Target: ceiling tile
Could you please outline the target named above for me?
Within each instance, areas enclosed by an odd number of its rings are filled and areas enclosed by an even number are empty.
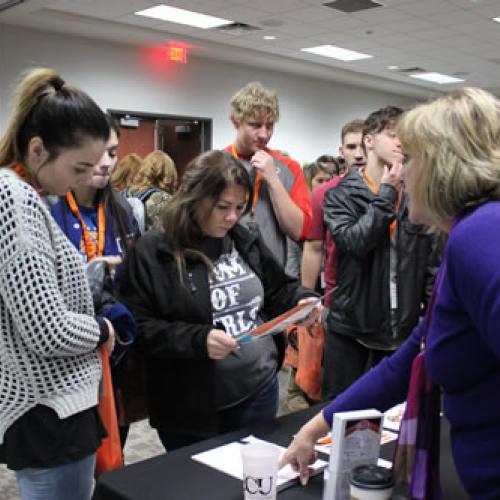
[[[447,72],[465,71],[471,73],[466,82],[481,82],[486,86],[500,88],[500,65],[488,61],[499,58],[500,25],[491,22],[490,17],[500,16],[500,0],[380,0],[386,6],[357,13],[345,14],[323,6],[324,0],[239,0],[31,0],[0,14],[0,22],[8,22],[71,34],[136,43],[147,40],[161,40],[172,38],[191,40],[199,52],[205,55],[212,53],[217,57],[237,57],[236,61],[248,60],[255,64],[255,53],[281,55],[296,61],[310,61],[322,68],[346,68],[355,72],[396,81],[402,81],[416,88],[444,88],[414,81],[406,76],[386,70],[389,64],[404,66],[420,66],[432,70]],[[203,30],[132,15],[135,10],[163,2],[170,5],[230,19],[262,27],[262,31],[233,35],[213,30]],[[361,51],[374,55],[372,59],[350,63],[330,60],[301,52],[300,47],[329,44]],[[267,42],[262,38],[266,33],[278,36],[277,40]]]
[[[412,20],[407,21],[403,23],[396,23],[393,28],[396,32],[406,33],[414,36],[420,31],[434,29],[436,28],[436,24],[430,20],[426,20],[422,18],[414,16]]]
[[[430,41],[437,43],[441,40],[445,38],[457,37],[462,36],[458,32],[452,29],[452,26],[448,27],[440,26],[438,28],[426,29],[418,30],[412,33],[412,36],[419,39]]]
[[[283,15],[290,11],[297,9],[302,8],[304,4],[302,0],[278,0],[274,1],[268,0],[252,0],[251,5],[256,11],[260,11],[270,13],[279,13]]]
[[[429,18],[437,14],[447,14],[462,10],[460,8],[445,1],[427,0],[421,0],[417,1],[414,1],[403,3],[394,7],[398,10],[410,14],[426,18]]]
[[[353,16],[371,23],[375,23],[375,24],[392,22],[397,23],[402,23],[411,20],[412,16],[406,13],[396,9],[387,7],[382,7],[375,9],[371,9],[357,13],[353,14]]]
[[[276,33],[293,34],[298,37],[310,37],[322,32],[327,34],[328,30],[326,27],[322,26],[319,27],[311,23],[302,23],[295,21],[284,19],[284,23],[282,26],[276,27]]]
[[[149,0],[154,4],[165,4],[170,6],[184,9],[206,14],[211,14],[214,9],[220,9],[226,7],[231,7],[235,5],[233,2],[228,2],[228,0],[202,0],[204,1],[196,0]]]
[[[449,3],[464,9],[475,9],[478,5],[480,3],[487,4],[491,4],[495,2],[497,2],[497,0],[445,0]]]
[[[290,19],[297,20],[307,22],[315,22],[319,21],[328,22],[329,20],[333,20],[339,17],[338,12],[324,6],[308,6],[308,7],[297,9],[292,10],[287,13],[283,16]]]
[[[357,28],[364,28],[368,29],[373,23],[368,23],[367,21],[350,16],[346,14],[343,14],[329,19],[325,19],[317,22],[316,24],[319,26],[323,26],[331,30],[338,30],[345,31]]]
[[[448,26],[453,26],[457,24],[464,24],[470,22],[472,15],[475,20],[475,14],[472,14],[466,10],[462,9],[447,13],[438,13],[432,16],[432,23]]]
[[[487,5],[479,3],[471,12],[473,12],[477,15],[483,18],[489,19],[495,17],[500,17],[500,2],[496,1],[492,4]]]
[[[211,14],[225,19],[229,19],[236,22],[254,23],[263,16],[255,10],[242,5],[236,5],[234,6],[226,7],[222,8],[214,9],[210,11]]]
[[[470,22],[463,24],[457,24],[453,26],[453,30],[459,33],[474,39],[491,41],[497,48],[500,44],[500,23],[497,28],[497,23],[490,21]]]

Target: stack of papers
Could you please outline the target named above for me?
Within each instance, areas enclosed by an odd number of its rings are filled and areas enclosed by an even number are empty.
[[[235,478],[243,480],[243,468],[241,454],[241,448],[248,443],[259,442],[269,444],[273,444],[250,435],[236,442],[234,442],[191,456],[192,459],[216,469]],[[289,464],[278,471],[277,484],[278,492],[298,482],[299,478],[299,473],[293,470]],[[318,459],[315,463],[310,466],[311,472],[311,476],[321,473],[327,466],[327,462]],[[276,445],[283,453],[287,448]]]

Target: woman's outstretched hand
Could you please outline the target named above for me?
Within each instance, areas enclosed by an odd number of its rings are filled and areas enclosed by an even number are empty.
[[[310,473],[309,466],[313,464],[317,458],[317,453],[314,449],[317,440],[328,433],[330,429],[321,412],[303,426],[295,437],[285,452],[281,457],[279,461],[278,467],[281,468],[289,463],[294,470],[298,471],[300,475],[300,481],[302,485],[306,485],[309,479]]]

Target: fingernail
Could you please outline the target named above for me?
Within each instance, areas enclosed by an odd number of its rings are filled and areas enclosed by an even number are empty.
[[[302,486],[306,486],[307,484],[307,478],[302,476],[300,478],[300,482]]]

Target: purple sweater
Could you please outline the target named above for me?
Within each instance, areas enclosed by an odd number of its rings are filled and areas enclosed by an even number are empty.
[[[446,269],[436,301],[426,343],[425,363],[432,380],[442,386],[444,393],[444,411],[451,424],[452,451],[457,471],[469,495],[476,500],[500,499],[500,202],[489,202],[455,224],[450,233],[445,255]],[[422,321],[401,348],[362,377],[323,410],[324,418],[331,424],[335,412],[377,407],[382,412],[406,399],[412,362],[419,350],[420,338],[424,334]]]

